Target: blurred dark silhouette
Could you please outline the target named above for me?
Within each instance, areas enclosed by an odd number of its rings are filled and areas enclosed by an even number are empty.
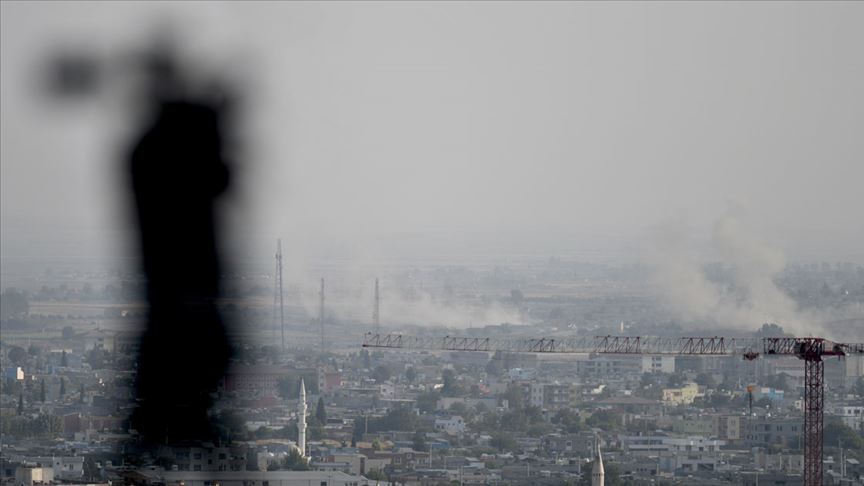
[[[229,185],[228,169],[223,156],[225,106],[212,98],[192,95],[169,51],[158,51],[149,57],[146,102],[152,106],[152,116],[130,154],[131,180],[138,223],[143,268],[148,281],[149,320],[141,343],[137,374],[137,407],[132,416],[132,428],[138,431],[145,444],[168,444],[191,440],[213,440],[216,436],[209,414],[214,394],[230,359],[230,348],[224,323],[216,307],[219,290],[220,262],[217,242],[218,228],[214,205]]]
[[[161,29],[154,45],[145,50],[104,59],[92,52],[61,49],[48,66],[48,93],[59,99],[86,99],[124,91],[132,105],[131,119],[143,122],[131,145],[127,167],[137,221],[141,259],[147,280],[146,295],[149,305],[149,318],[140,344],[136,378],[137,404],[131,418],[131,428],[139,432],[142,444],[148,446],[215,440],[217,436],[210,414],[213,399],[232,355],[224,321],[218,311],[220,261],[217,240],[219,233],[216,202],[229,186],[229,171],[224,156],[228,114],[235,94],[223,80],[189,67],[192,62],[180,62],[171,29]]]

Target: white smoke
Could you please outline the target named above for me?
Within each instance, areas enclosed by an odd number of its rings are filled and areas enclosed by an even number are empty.
[[[397,284],[397,278],[384,275],[380,284],[380,322],[383,329],[412,325],[435,327],[465,328],[506,323],[522,323],[519,310],[510,303],[493,298],[446,298],[442,292],[418,287],[407,289]],[[364,329],[371,329],[374,304],[374,274],[363,269],[344,272],[340,277],[325,279],[325,317],[348,322],[355,322],[365,325]],[[295,287],[296,292],[288,296],[288,302],[302,307],[306,315],[318,317],[318,278],[309,277]]]
[[[819,334],[822,330],[822,321],[817,316],[802,312],[794,301],[775,285],[775,277],[784,269],[786,262],[782,251],[759,238],[744,219],[730,210],[714,223],[710,243],[713,258],[730,270],[731,282],[715,282],[706,277],[704,264],[712,260],[693,251],[694,246],[688,230],[684,224],[668,224],[659,230],[657,250],[652,259],[653,281],[677,317],[698,327],[716,326],[753,331],[766,322],[775,322],[788,331],[802,335]]]

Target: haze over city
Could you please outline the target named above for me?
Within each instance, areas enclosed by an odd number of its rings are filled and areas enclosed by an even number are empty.
[[[2,1],[0,19],[0,486],[185,486],[532,485],[864,485],[864,94],[864,2],[92,2]]]
[[[249,247],[269,253],[273,235],[285,236],[286,254],[365,256],[438,253],[559,254],[606,253],[625,258],[651,251],[651,231],[672,222],[684,229],[694,248],[705,250],[714,224],[732,208],[763,238],[792,259],[826,258],[864,262],[859,212],[864,203],[860,160],[864,71],[858,50],[864,39],[858,24],[861,6],[855,3],[722,5],[548,3],[544,4],[253,4],[221,2],[153,6],[129,2],[43,5],[6,2],[3,29],[3,256],[33,254],[42,235],[61,236],[80,244],[66,253],[93,254],[94,243],[111,247],[112,230],[124,228],[115,157],[125,121],[117,101],[71,102],[59,107],[39,99],[40,70],[57,47],[117,56],[148,40],[163,19],[183,28],[174,33],[195,63],[239,79],[247,101],[238,163],[244,171],[237,193],[238,233]]]

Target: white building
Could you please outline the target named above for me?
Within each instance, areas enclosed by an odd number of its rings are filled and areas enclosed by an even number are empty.
[[[860,431],[864,430],[864,406],[841,406],[836,408],[836,412],[842,420],[844,424],[856,431]]]
[[[684,453],[696,452],[707,453],[715,453],[720,451],[721,447],[726,445],[726,441],[697,436],[685,437],[673,437],[662,435],[652,436],[645,435],[641,436],[618,436],[625,451],[631,454],[657,454],[661,452]]]
[[[642,373],[675,373],[675,356],[651,356],[647,355],[642,357]]]
[[[463,418],[460,416],[453,416],[446,419],[436,419],[434,425],[436,431],[444,432],[450,435],[462,435],[465,431],[465,424]]]
[[[9,461],[36,465],[38,467],[53,469],[52,477],[63,479],[75,479],[83,477],[84,473],[83,468],[84,460],[84,456],[18,456],[12,455],[8,457]]]

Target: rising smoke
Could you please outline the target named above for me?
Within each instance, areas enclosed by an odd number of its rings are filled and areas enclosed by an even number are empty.
[[[657,246],[651,262],[653,269],[653,282],[674,315],[694,327],[754,330],[766,322],[776,322],[788,331],[801,335],[821,334],[826,317],[810,311],[802,311],[796,303],[775,284],[775,279],[787,264],[783,251],[760,238],[742,214],[731,209],[714,222],[709,244],[710,255],[700,254],[694,250],[694,241],[686,225],[679,223],[668,223],[657,231]],[[726,270],[724,279],[709,278],[705,265],[710,261],[716,261]]]
[[[421,288],[410,288],[406,290],[389,284],[392,280],[383,280],[381,288],[381,325],[385,328],[409,326],[447,327],[457,329],[493,324],[522,322],[518,309],[509,304],[493,300],[447,299],[438,292]],[[355,285],[348,286],[341,283],[345,280],[330,283],[327,293],[325,317],[347,322],[369,323],[370,330],[374,293],[372,284],[374,277],[350,279],[354,282],[369,282],[369,285],[360,288]],[[293,298],[309,316],[318,316],[318,289],[304,284]]]

